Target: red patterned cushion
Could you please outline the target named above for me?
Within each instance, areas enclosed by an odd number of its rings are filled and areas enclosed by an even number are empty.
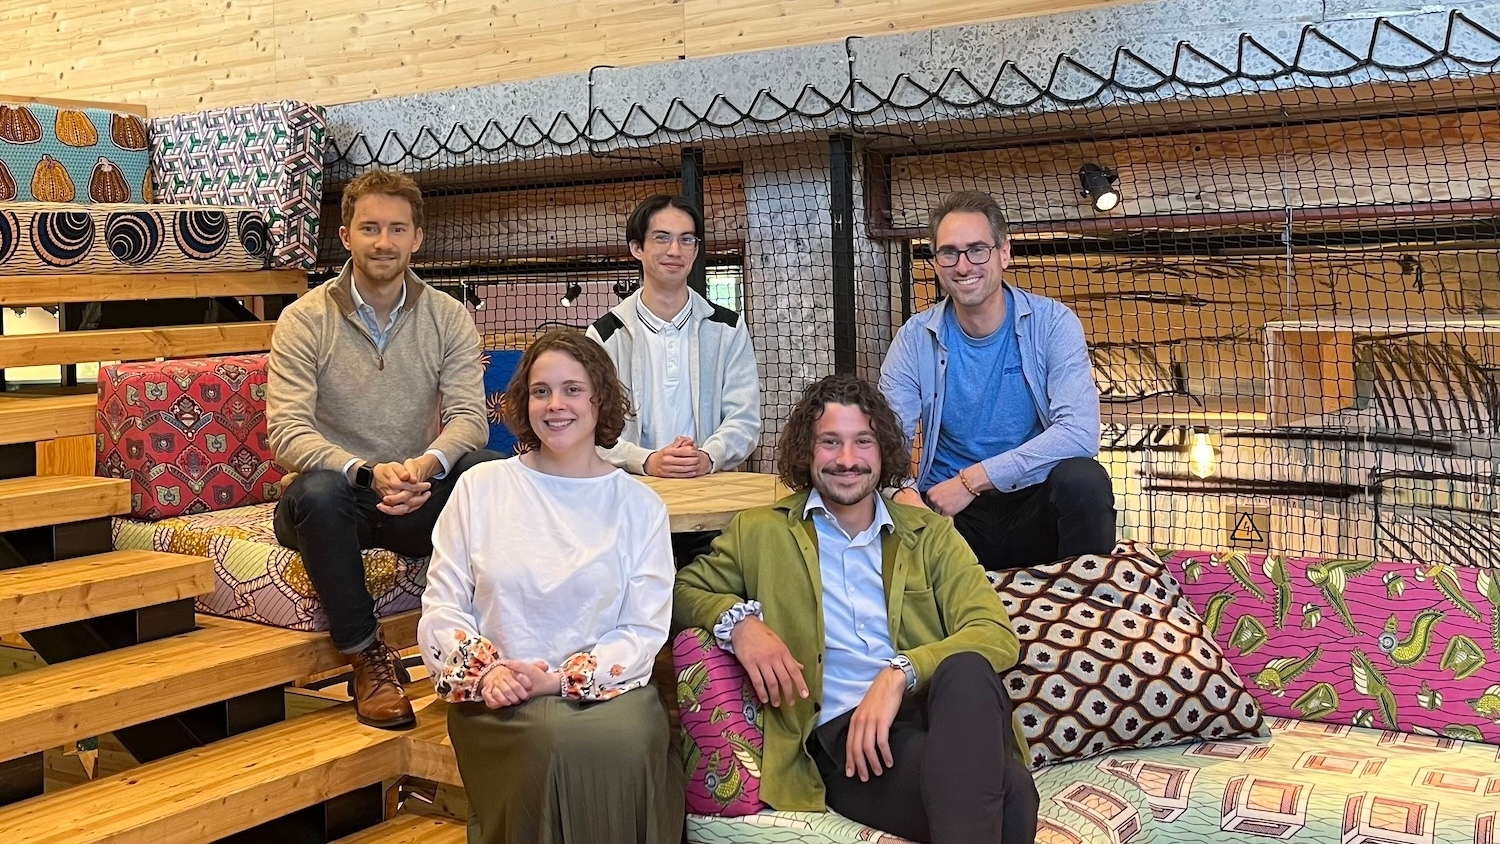
[[[265,416],[266,355],[262,354],[206,359],[122,364],[100,368],[97,412],[96,474],[131,480],[131,515],[151,520],[262,503],[277,498],[284,470],[272,461]]]
[[[688,778],[686,803],[688,812],[705,815],[730,816],[753,814],[766,807],[759,799],[760,768],[764,744],[764,718],[744,670],[733,655],[721,649],[708,631],[692,627],[679,634],[673,644],[685,765]]]

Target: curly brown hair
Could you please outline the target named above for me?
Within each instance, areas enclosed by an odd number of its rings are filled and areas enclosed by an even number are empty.
[[[597,420],[594,435],[596,445],[610,449],[616,444],[631,413],[628,395],[618,378],[613,362],[601,346],[576,329],[561,328],[548,331],[529,346],[523,355],[502,399],[501,414],[504,422],[516,437],[521,451],[533,450],[540,446],[540,441],[530,424],[529,415],[530,372],[537,358],[546,351],[556,351],[567,355],[580,363],[588,375],[597,412]]]
[[[881,463],[879,481],[881,487],[900,487],[910,476],[910,455],[901,426],[893,410],[878,389],[863,379],[848,374],[835,374],[810,384],[792,411],[783,428],[777,449],[777,473],[783,484],[794,490],[803,490],[812,486],[811,471],[816,424],[828,404],[859,406],[869,420],[879,448]]]
[[[423,198],[420,188],[412,178],[404,173],[377,169],[366,172],[348,183],[344,189],[341,201],[341,223],[346,228],[352,225],[357,200],[365,196],[375,194],[402,198],[407,200],[411,208],[413,227],[420,229],[424,227],[425,219]]]

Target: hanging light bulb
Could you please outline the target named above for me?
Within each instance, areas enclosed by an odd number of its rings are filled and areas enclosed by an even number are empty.
[[[581,287],[577,282],[570,284],[560,302],[562,306],[572,308],[582,293]]]
[[[1189,456],[1190,470],[1192,474],[1199,478],[1207,478],[1215,473],[1217,466],[1218,455],[1206,428],[1196,428],[1192,435]]]

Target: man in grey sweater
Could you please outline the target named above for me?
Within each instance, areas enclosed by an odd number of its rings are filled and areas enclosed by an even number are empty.
[[[423,203],[418,186],[406,175],[373,170],[351,182],[343,193],[341,239],[352,255],[338,277],[315,288],[281,314],[272,337],[267,396],[269,436],[277,461],[293,473],[274,516],[278,542],[299,552],[328,616],[333,643],[354,665],[353,694],[359,721],[380,728],[410,727],[416,720],[398,679],[404,672],[380,633],[360,551],[379,546],[407,556],[429,556],[433,525],[460,475],[472,465],[500,456],[481,448],[487,441],[478,333],[465,305],[428,287],[409,269],[410,257],[422,243]]]

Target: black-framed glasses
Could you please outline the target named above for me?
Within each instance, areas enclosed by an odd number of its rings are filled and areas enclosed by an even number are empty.
[[[999,247],[979,244],[971,246],[963,250],[951,247],[938,248],[934,253],[934,260],[937,265],[947,268],[955,267],[958,263],[960,256],[966,256],[972,265],[983,265],[989,261],[992,253]]]
[[[695,249],[701,245],[702,239],[695,234],[689,233],[675,236],[667,232],[657,231],[648,235],[647,239],[658,246],[669,247],[675,240],[683,249]]]

